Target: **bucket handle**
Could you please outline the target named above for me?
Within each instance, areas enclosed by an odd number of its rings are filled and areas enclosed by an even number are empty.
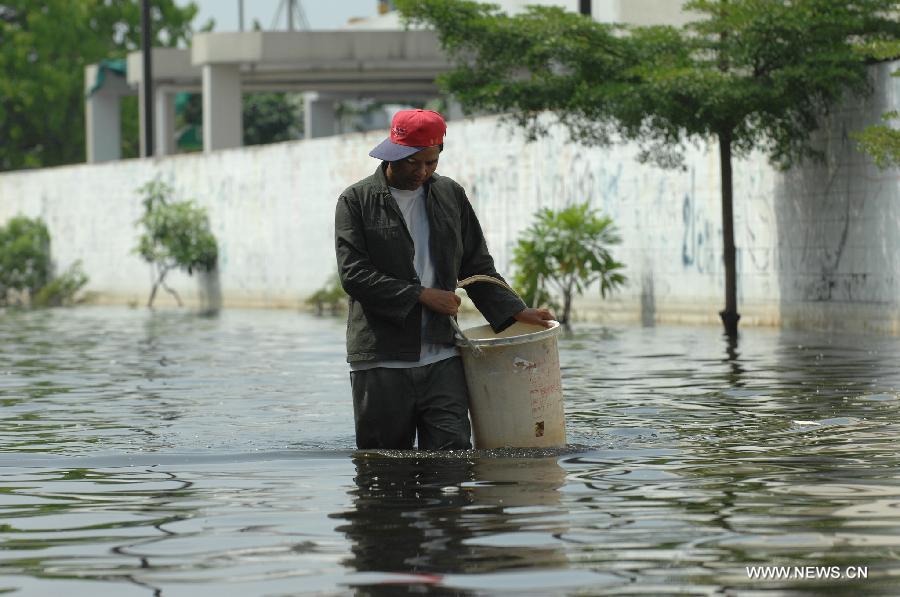
[[[518,295],[512,287],[502,280],[487,275],[477,274],[458,282],[456,287],[461,289],[476,282],[489,282],[500,286],[508,290],[518,297]],[[463,342],[472,352],[476,358],[482,356],[483,350],[463,333],[455,319],[451,315],[450,320],[452,326]]]
[[[514,289],[504,281],[491,276],[480,274],[476,274],[458,282],[456,287],[461,289],[476,282],[489,282],[503,287],[508,290],[516,296],[520,298]]]

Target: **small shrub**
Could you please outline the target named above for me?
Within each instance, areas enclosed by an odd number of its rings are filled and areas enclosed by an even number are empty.
[[[535,222],[527,229],[514,250],[513,263],[516,270],[514,283],[523,299],[530,305],[546,304],[555,310],[563,324],[569,323],[573,297],[580,295],[592,284],[599,281],[602,296],[622,285],[626,279],[620,272],[624,266],[613,258],[608,248],[621,242],[609,217],[599,217],[587,202],[556,211],[545,208],[537,212]]]
[[[50,238],[46,225],[39,219],[32,219],[22,216],[13,217],[5,226],[0,227],[0,304],[6,304],[14,293],[20,297],[31,297],[49,281],[51,273]],[[27,299],[19,298],[19,302],[27,302]]]
[[[151,307],[160,286],[174,296],[180,307],[182,303],[179,294],[164,283],[167,275],[172,269],[181,269],[192,275],[194,270],[210,271],[215,268],[218,255],[217,242],[211,231],[207,211],[195,205],[193,201],[172,202],[173,188],[158,180],[154,180],[139,188],[139,192],[143,194],[144,214],[136,223],[144,229],[135,251],[155,269],[154,281],[147,306]]]
[[[13,217],[5,226],[0,226],[0,306],[11,304],[35,306],[52,306],[73,304],[76,295],[86,284],[88,279],[82,270],[79,261],[62,275],[54,276],[50,249],[51,241],[47,226],[38,218],[32,219],[22,216]]]

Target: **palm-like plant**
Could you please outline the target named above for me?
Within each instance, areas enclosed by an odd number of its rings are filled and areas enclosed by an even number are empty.
[[[627,280],[621,271],[625,266],[613,258],[609,248],[621,242],[609,217],[599,215],[586,202],[555,211],[545,207],[537,212],[535,222],[527,229],[514,250],[513,263],[516,270],[514,283],[526,302],[531,305],[546,304],[561,314],[560,323],[569,324],[573,298],[584,293],[587,288],[598,282],[603,297],[623,284]]]

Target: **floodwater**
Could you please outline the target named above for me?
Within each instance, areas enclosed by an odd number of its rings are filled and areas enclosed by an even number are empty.
[[[282,311],[226,311],[217,317],[111,308],[0,313],[0,593],[80,596],[415,595],[792,595],[900,593],[900,344],[893,338],[743,329],[740,346],[729,348],[717,328],[582,325],[560,342],[570,447],[559,451],[363,454],[354,451],[348,371],[343,359],[343,321]],[[791,578],[750,578],[750,566],[788,566]]]

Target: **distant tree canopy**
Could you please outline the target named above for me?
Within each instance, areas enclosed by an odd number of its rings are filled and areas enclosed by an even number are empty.
[[[140,0],[3,0],[0,4],[0,137],[0,170],[50,166],[80,162],[85,160],[84,113],[84,66],[108,58],[121,57],[140,48]],[[154,46],[172,47],[191,39],[191,23],[197,12],[197,5],[177,6],[174,0],[153,0]],[[130,137],[138,135],[135,117],[123,140],[127,146]]]
[[[243,141],[245,145],[254,145],[285,141],[301,138],[303,131],[303,113],[302,104],[297,100],[297,96],[286,93],[271,93],[244,94],[243,101],[243,117],[244,137]]]
[[[635,141],[642,149],[641,158],[665,166],[681,165],[684,142],[716,140],[720,148],[726,305],[721,314],[728,335],[737,335],[736,250],[734,246],[732,204],[732,156],[764,150],[775,164],[785,168],[807,157],[820,155],[810,140],[827,109],[847,95],[865,93],[869,88],[866,58],[858,49],[872,42],[898,39],[898,0],[691,0],[684,5],[698,17],[682,29],[668,26],[639,27],[605,24],[559,8],[531,7],[523,14],[509,17],[494,6],[466,0],[396,0],[405,18],[434,27],[457,66],[440,78],[444,89],[457,97],[465,109],[504,113],[532,138],[548,132],[547,111],[553,113],[575,141],[604,145],[616,139]]]

